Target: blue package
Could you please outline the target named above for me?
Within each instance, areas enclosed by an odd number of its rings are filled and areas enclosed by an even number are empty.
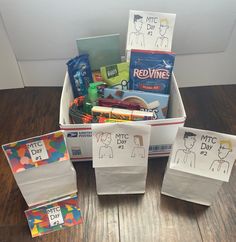
[[[136,90],[159,93],[169,94],[170,90],[170,85],[171,75],[174,64],[175,57],[175,53],[171,52],[156,51],[142,50],[131,50],[130,67],[130,73],[129,90]]]
[[[167,115],[169,96],[168,94],[150,93],[141,91],[133,90],[121,90],[109,88],[105,88],[104,91],[104,98],[108,98],[122,100],[132,103],[139,104],[140,108],[141,111],[152,112],[153,112],[154,119],[165,119]]]
[[[74,98],[78,97],[79,96],[83,96],[87,95],[87,91],[89,86],[89,84],[93,82],[92,74],[89,62],[88,54],[83,54],[78,56],[77,56],[67,62],[68,72],[73,92]]]

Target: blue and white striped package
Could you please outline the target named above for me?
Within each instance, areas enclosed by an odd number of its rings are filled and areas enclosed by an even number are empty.
[[[129,90],[137,90],[158,93],[169,94],[170,89],[170,85],[171,75],[174,64],[175,57],[175,53],[171,52],[156,51],[146,50],[131,50],[130,67],[130,71]]]
[[[92,74],[89,62],[89,58],[88,54],[84,54],[77,56],[67,62],[68,72],[73,92],[74,98],[78,97],[79,96],[84,96],[88,94],[87,89],[88,91],[89,84],[93,82]]]

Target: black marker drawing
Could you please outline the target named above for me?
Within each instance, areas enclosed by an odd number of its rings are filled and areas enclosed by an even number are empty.
[[[160,20],[159,32],[160,36],[156,39],[155,46],[158,47],[167,48],[169,43],[169,38],[165,35],[167,35],[167,31],[169,28],[169,24],[167,19],[165,18]]]
[[[128,81],[126,80],[122,80],[120,83],[120,84],[115,85],[115,88],[120,89],[123,91],[124,89],[125,91],[128,90]]]
[[[121,83],[122,90],[128,90],[128,81],[126,80],[122,80]]]
[[[145,150],[143,142],[143,137],[140,135],[134,135],[134,143],[135,145],[132,151],[131,157],[133,158],[135,157],[139,157],[144,158],[145,156]]]
[[[104,145],[100,146],[99,151],[99,158],[105,158],[103,157],[113,158],[113,150],[111,146],[109,146],[112,140],[111,137],[111,133],[107,132],[100,132],[96,134],[97,142],[101,141]]]
[[[195,152],[191,151],[196,141],[196,134],[195,134],[191,132],[185,132],[184,135],[184,143],[185,149],[178,149],[176,153],[174,162],[178,164],[181,163],[192,168],[195,168],[195,164],[196,156]]]
[[[141,32],[143,24],[143,17],[140,15],[134,15],[133,24],[134,22],[134,27],[135,31],[130,33],[129,36],[129,43],[132,47],[133,46],[145,47],[144,37],[144,33],[142,32]]]
[[[232,145],[230,141],[231,140],[221,140],[220,143],[220,145],[218,149],[218,157],[221,159],[217,160],[214,160],[211,165],[209,169],[214,172],[220,172],[224,174],[227,174],[229,170],[229,162],[225,160],[225,159],[232,150]]]

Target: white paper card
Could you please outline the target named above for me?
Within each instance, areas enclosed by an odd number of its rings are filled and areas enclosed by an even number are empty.
[[[142,11],[130,10],[129,15],[128,31],[127,36],[126,51],[130,51],[132,49],[155,50],[167,51],[171,51],[172,41],[176,15],[167,13],[151,12]]]
[[[30,143],[27,144],[27,147],[28,149],[33,162],[37,162],[41,160],[44,160],[49,158],[48,155],[47,150],[43,141],[44,140],[37,140],[37,141]]]
[[[111,124],[93,124],[92,127],[93,153],[93,167],[109,167],[132,166],[146,166],[148,159],[148,152],[150,139],[150,135],[151,127],[148,125],[133,124],[123,123],[115,123]]]
[[[62,215],[60,206],[55,206],[57,207],[54,207],[47,209],[48,219],[49,217],[49,222],[51,227],[61,224],[65,223],[64,222],[63,217]]]
[[[174,145],[172,151],[170,159],[170,168],[173,169],[193,174],[215,179],[223,181],[228,181],[230,176],[231,171],[236,157],[236,136],[203,130],[188,128],[179,128]]]

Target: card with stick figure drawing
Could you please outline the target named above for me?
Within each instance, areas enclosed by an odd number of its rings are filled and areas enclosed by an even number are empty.
[[[230,175],[232,169],[236,158],[236,136],[203,130],[188,128],[183,127],[178,129],[176,139],[169,159],[170,165],[170,169],[173,169],[206,177],[228,182]]]
[[[172,41],[176,14],[153,12],[130,10],[129,15],[129,19],[127,37],[126,47],[127,55],[127,59],[129,59],[129,53],[131,49],[154,50],[171,51]]]
[[[108,167],[141,166],[147,166],[148,155],[148,151],[150,140],[150,133],[151,127],[148,125],[133,124],[121,123],[115,123],[111,124],[93,124],[92,127],[93,153],[93,167]]]

